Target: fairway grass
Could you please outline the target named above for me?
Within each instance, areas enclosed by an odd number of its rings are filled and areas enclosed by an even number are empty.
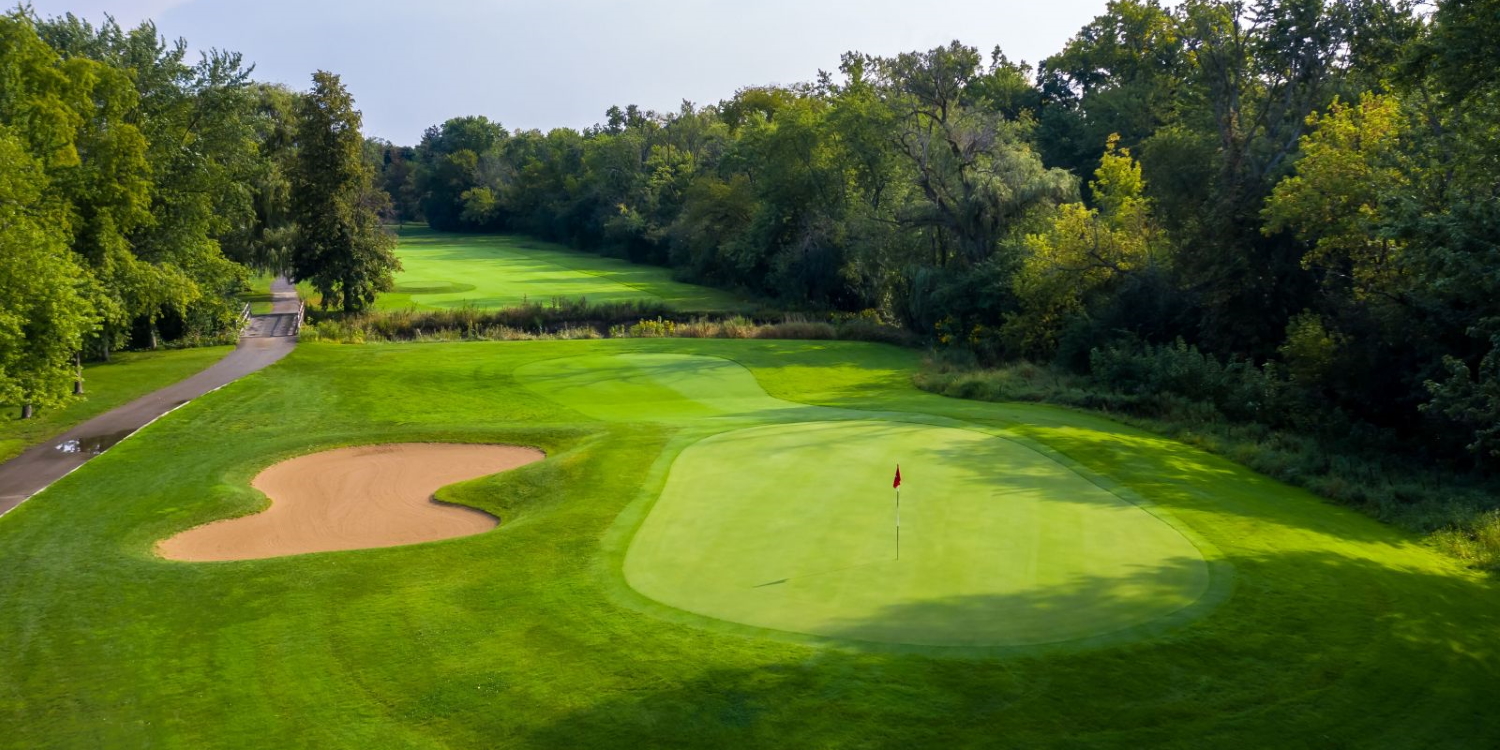
[[[1045,406],[967,402],[918,392],[910,384],[920,353],[862,343],[663,339],[300,347],[279,364],[188,403],[0,519],[0,633],[0,747],[892,747],[1492,747],[1500,744],[1493,699],[1500,670],[1500,588],[1404,533],[1181,444],[1089,415]],[[156,557],[154,544],[186,528],[265,507],[250,479],[277,461],[343,446],[396,442],[486,443],[536,446],[546,460],[442,489],[437,497],[499,517],[495,531],[430,543],[239,562],[181,563]],[[865,579],[848,572],[839,585],[805,582],[817,623],[755,620],[794,612],[790,598],[735,613],[705,609],[728,586],[808,576],[802,565],[820,556],[861,562],[864,523],[884,541],[891,498],[888,444],[902,458],[913,570]],[[993,628],[984,640],[945,646],[956,622]],[[860,486],[813,487],[821,475],[844,475]],[[941,558],[981,561],[995,573],[956,569]],[[1028,544],[1038,552],[1034,575],[1016,563]],[[1064,641],[1031,643],[1049,624]],[[796,513],[803,527],[767,529]]]
[[[818,414],[803,405],[770,397],[745,367],[728,359],[668,353],[632,353],[628,354],[556,358],[532,363],[516,369],[516,378],[532,392],[593,418],[615,421],[666,421],[725,416],[793,417],[797,414]]]
[[[682,311],[726,311],[748,308],[747,301],[721,290],[674,281],[668,269],[600,256],[517,235],[472,235],[437,232],[423,227],[403,225],[397,252],[404,269],[397,274],[395,289],[379,295],[375,307],[380,310],[439,309],[469,306],[484,309],[516,306],[527,302],[546,303],[556,298],[573,299],[585,298],[592,303],[645,301],[661,303]]]

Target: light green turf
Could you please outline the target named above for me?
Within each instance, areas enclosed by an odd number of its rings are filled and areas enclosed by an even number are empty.
[[[452,308],[468,305],[480,308],[501,308],[529,302],[547,303],[556,298],[586,298],[590,303],[619,302],[636,300],[658,302],[684,311],[717,311],[747,308],[746,301],[721,290],[673,281],[668,269],[599,256],[520,236],[451,234],[409,225],[403,226],[397,251],[404,269],[397,274],[395,290],[378,296],[376,310]]]
[[[1188,607],[1209,590],[1210,569],[1193,544],[1169,525],[1029,447],[979,431],[892,422],[858,421],[805,423],[743,429],[712,436],[683,450],[655,507],[636,535],[625,560],[625,577],[636,590],[661,602],[707,616],[755,626],[824,636],[908,645],[985,647],[1030,645],[1088,638],[1148,623]],[[891,477],[898,461],[904,466],[899,558]]]
[[[1500,668],[1500,586],[1402,532],[1198,450],[1091,415],[1047,406],[967,402],[919,392],[910,383],[921,352],[850,342],[664,339],[372,345],[302,344],[279,364],[188,403],[0,518],[0,748],[828,748],[1500,748],[1494,700]],[[1199,541],[1214,577],[1208,594],[1186,610],[1104,639],[990,649],[902,647],[733,624],[660,603],[630,588],[622,571],[630,545],[653,514],[678,457],[712,433],[836,420],[909,422],[987,432],[1035,449]],[[426,544],[229,563],[177,564],[153,556],[156,541],[193,525],[263,507],[250,482],[258,471],[283,458],[341,445],[415,440],[514,443],[545,448],[546,461],[439,491],[441,499],[484,509],[502,520],[492,532]],[[517,377],[565,359],[639,355],[701,355],[736,362],[775,400],[809,405],[779,412],[695,417],[599,419],[545,397],[545,379]],[[1083,589],[1057,587],[1033,596],[1037,609],[1075,606]],[[729,487],[740,475],[725,466],[714,486]],[[930,472],[912,466],[913,493]],[[1217,572],[1232,567],[1227,591]]]
[[[242,303],[248,303],[251,307],[251,314],[258,315],[270,313],[273,309],[274,303],[270,287],[275,277],[271,274],[259,274],[249,280],[249,289],[237,295],[237,299]]]
[[[658,421],[739,415],[745,416],[786,417],[796,410],[806,410],[802,405],[769,397],[745,367],[727,359],[666,353],[654,353],[557,358],[538,362],[517,369],[516,376],[523,385],[555,402],[597,419]]]

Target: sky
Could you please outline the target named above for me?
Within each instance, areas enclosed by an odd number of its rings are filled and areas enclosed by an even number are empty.
[[[108,13],[127,26],[151,18],[166,38],[185,38],[194,50],[216,48],[237,51],[256,66],[255,78],[306,89],[314,69],[338,72],[364,114],[365,134],[414,145],[426,127],[459,115],[484,115],[512,129],[583,127],[602,121],[608,106],[635,103],[648,110],[675,111],[684,98],[700,105],[723,100],[745,86],[812,81],[820,69],[835,71],[844,51],[883,55],[935,47],[957,39],[986,53],[998,44],[1011,59],[1034,62],[1053,53],[1104,8],[1106,0],[673,0],[361,0],[30,0],[38,15],[72,13],[97,22]]]

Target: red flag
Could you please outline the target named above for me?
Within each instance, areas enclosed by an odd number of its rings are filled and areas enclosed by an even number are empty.
[[[900,487],[902,481],[899,467],[899,463],[897,466],[895,475],[893,483],[893,489]]]

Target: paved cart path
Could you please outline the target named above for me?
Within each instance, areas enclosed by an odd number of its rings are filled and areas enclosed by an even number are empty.
[[[0,515],[5,513],[157,418],[194,398],[275,363],[292,350],[296,343],[295,330],[299,304],[294,286],[283,278],[272,283],[273,310],[268,314],[253,316],[244,330],[236,349],[215,364],[193,376],[91,419],[50,440],[31,448],[0,466]]]

